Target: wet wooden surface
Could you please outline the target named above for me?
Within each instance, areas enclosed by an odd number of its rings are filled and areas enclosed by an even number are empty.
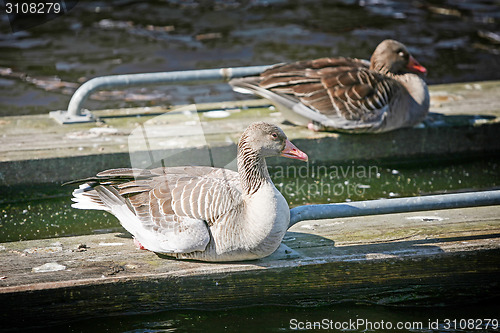
[[[327,304],[349,300],[394,305],[431,305],[460,302],[487,297],[500,296],[498,281],[500,274],[500,206],[485,207],[300,222],[289,230],[280,249],[270,257],[255,261],[218,264],[168,259],[150,252],[136,249],[127,233],[115,233],[6,243],[0,244],[0,303],[5,305],[0,313],[0,321],[14,327],[30,326],[33,322],[46,324],[106,315],[145,312],[184,308],[211,309],[264,304],[309,305]]]
[[[309,155],[311,163],[319,163],[358,160],[388,160],[432,158],[441,158],[449,156],[496,153],[500,152],[500,81],[492,81],[431,86],[431,113],[424,123],[413,128],[398,130],[387,133],[356,135],[323,132],[315,133],[303,128],[284,123],[283,117],[271,107],[266,100],[256,100],[184,106],[167,109],[160,107],[98,111],[94,112],[102,121],[95,123],[60,125],[45,115],[0,118],[0,186],[7,186],[38,183],[59,183],[78,178],[85,178],[107,168],[132,166],[137,167],[149,167],[148,161],[136,166],[133,161],[167,156],[166,165],[177,165],[196,162],[211,163],[217,166],[233,167],[237,140],[249,123],[259,120],[280,124],[290,139]],[[283,163],[283,160],[270,159],[269,164]]]

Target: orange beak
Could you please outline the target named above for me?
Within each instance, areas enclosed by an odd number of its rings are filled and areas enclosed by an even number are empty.
[[[296,159],[308,162],[308,157],[305,153],[300,150],[288,140],[286,140],[286,142],[285,147],[281,153],[281,156],[293,159]]]
[[[408,64],[406,68],[412,72],[425,74],[427,73],[427,69],[418,62],[414,57],[410,56],[409,59]]]

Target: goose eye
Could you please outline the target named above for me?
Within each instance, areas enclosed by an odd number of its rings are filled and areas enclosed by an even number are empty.
[[[401,52],[398,52],[398,56],[404,58],[405,58],[405,53],[403,51],[399,51]]]
[[[272,133],[271,135],[273,139],[277,139],[278,137],[277,133]]]

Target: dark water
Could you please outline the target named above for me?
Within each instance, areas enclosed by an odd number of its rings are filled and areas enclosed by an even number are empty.
[[[74,90],[85,80],[103,75],[255,65],[335,55],[368,58],[376,45],[386,37],[403,41],[429,72],[427,82],[434,83],[500,79],[500,1],[428,0],[413,1],[371,0],[349,1],[301,1],[285,0],[211,1],[177,0],[149,1],[121,0],[117,1],[81,1],[66,15],[25,31],[12,33],[1,1],[0,22],[0,116],[45,113],[51,110],[65,109]],[[327,320],[338,322],[362,319],[375,323],[422,323],[422,328],[391,330],[358,328],[353,332],[499,332],[493,326],[485,327],[486,319],[499,319],[499,300],[474,304],[427,308],[399,308],[348,303],[323,307],[301,308],[266,306],[220,311],[184,310],[96,319],[35,331],[95,332],[289,332],[295,318],[296,324]],[[500,158],[486,158],[435,165],[389,166],[375,163],[339,165],[337,170],[310,168],[306,177],[294,177],[285,170],[273,170],[273,179],[292,207],[307,203],[340,202],[497,188],[500,184]],[[121,230],[116,218],[101,212],[75,210],[69,207],[71,189],[39,186],[0,192],[0,242],[94,233]],[[124,91],[107,91],[96,94],[85,106],[91,109],[208,102],[248,98],[232,93],[226,84],[188,86],[154,86],[131,88]],[[460,320],[475,320],[472,329]],[[440,325],[431,329],[428,322],[437,320]],[[456,326],[446,326],[446,319],[455,320]]]
[[[430,71],[426,81],[432,83],[500,79],[500,3],[496,0],[469,1],[459,0],[422,0],[418,1],[388,0],[367,0],[309,1],[277,0],[217,1],[173,0],[153,1],[117,0],[113,1],[81,1],[66,15],[27,30],[12,33],[7,16],[0,13],[0,115],[36,114],[66,108],[72,93],[79,84],[91,78],[104,75],[269,64],[286,61],[336,55],[368,58],[376,45],[385,38],[395,38],[407,44],[414,55]],[[231,92],[226,84],[191,86],[155,86],[131,88],[124,91],[106,91],[95,94],[85,107],[94,108],[110,108],[127,106],[169,104],[230,100],[243,97]],[[1,13],[6,10],[0,2]]]
[[[269,168],[275,185],[285,197],[291,207],[313,203],[329,203],[368,200],[381,198],[408,197],[421,195],[492,189],[500,187],[500,156],[493,156],[486,159],[473,159],[443,163],[400,165],[383,165],[377,162],[360,164],[356,162],[332,165],[306,165],[295,168],[277,166]],[[50,186],[11,188],[0,191],[0,242],[46,238],[107,232],[122,230],[116,218],[106,212],[74,209],[70,207],[72,186]]]

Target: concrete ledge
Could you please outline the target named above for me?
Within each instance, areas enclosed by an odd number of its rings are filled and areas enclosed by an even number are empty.
[[[60,125],[46,115],[0,118],[0,187],[47,182],[57,183],[90,176],[101,170],[114,167],[126,167],[131,165],[130,157],[136,160],[143,156],[148,167],[148,156],[169,157],[162,160],[168,165],[211,163],[217,166],[231,166],[235,155],[235,144],[244,128],[253,121],[262,120],[280,124],[291,139],[310,156],[311,163],[332,163],[355,160],[405,160],[462,155],[486,155],[500,152],[500,108],[500,81],[431,86],[432,112],[423,124],[414,128],[404,129],[382,134],[351,135],[335,133],[314,133],[304,128],[283,124],[283,117],[272,109],[265,100],[256,100],[176,107],[172,109],[152,108],[109,110],[95,112],[102,122],[70,125]],[[133,136],[143,132],[147,134],[147,144],[140,147],[131,146]],[[283,159],[270,161],[270,165],[283,163]]]

